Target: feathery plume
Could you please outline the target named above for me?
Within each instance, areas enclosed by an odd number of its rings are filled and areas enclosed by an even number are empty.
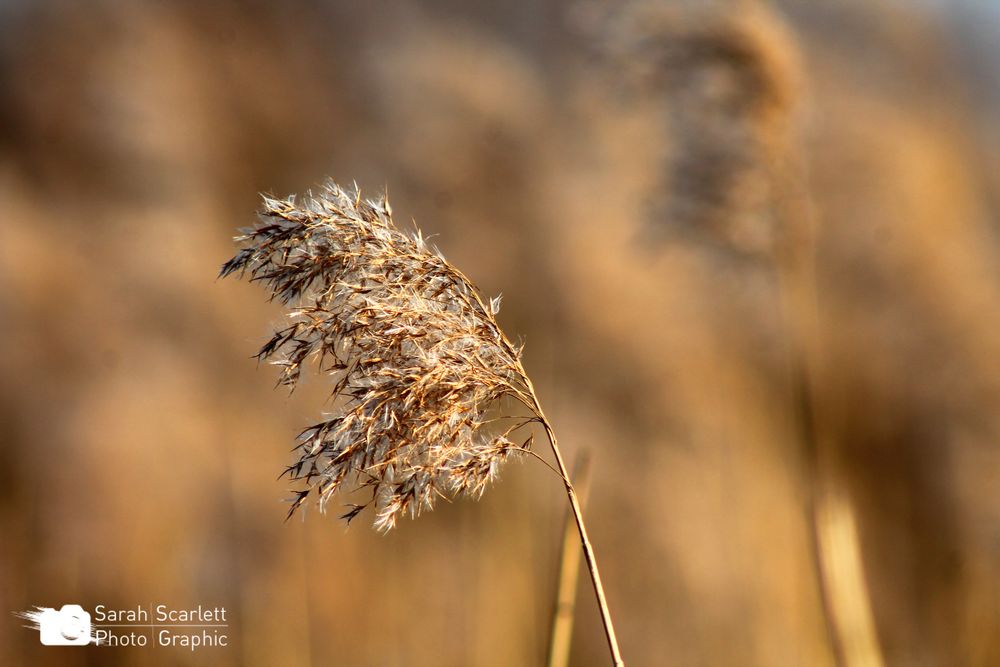
[[[564,483],[589,569],[614,666],[624,666],[582,511],[553,432],[520,360],[521,349],[509,343],[496,321],[500,298],[484,302],[473,283],[426,242],[418,230],[408,236],[395,227],[387,200],[363,200],[357,188],[352,195],[330,181],[316,197],[280,200],[265,197],[260,224],[236,239],[244,247],[222,267],[220,276],[238,273],[265,284],[274,299],[293,305],[290,325],[277,331],[256,356],[282,367],[280,383],[295,388],[304,363],[315,357],[322,369],[337,377],[333,392],[344,400],[338,415],[305,429],[299,436],[299,459],[285,471],[306,486],[296,493],[289,516],[317,489],[321,510],[333,494],[347,486],[371,489],[371,499],[342,515],[349,521],[370,505],[375,505],[375,528],[385,531],[394,527],[399,516],[431,509],[436,498],[462,493],[479,497],[509,454],[527,452],[551,467]],[[520,446],[510,439],[513,432],[536,422],[543,428],[557,466],[553,467],[530,449],[530,435]],[[528,417],[506,416],[500,404],[505,398],[528,408]]]
[[[293,306],[290,325],[275,332],[256,355],[281,367],[280,383],[295,388],[304,364],[315,357],[323,370],[335,376],[334,394],[344,399],[339,414],[305,429],[298,438],[299,459],[284,471],[294,480],[305,481],[305,488],[296,492],[290,514],[316,491],[322,509],[336,491],[368,487],[372,498],[343,515],[349,521],[371,504],[375,509],[375,526],[382,531],[394,527],[399,516],[431,509],[437,497],[462,493],[479,497],[510,453],[524,450],[531,442],[516,446],[509,436],[527,421],[520,418],[499,431],[486,427],[499,420],[491,409],[507,396],[531,407],[519,349],[507,340],[496,322],[499,298],[485,302],[469,279],[447,262],[416,230],[411,236],[395,228],[387,200],[368,201],[329,182],[318,195],[304,200],[264,198],[260,224],[236,239],[245,246],[221,268],[222,277],[237,272],[265,284],[274,299]]]
[[[635,0],[612,8],[601,25],[599,54],[608,64],[630,105],[641,99],[663,107],[664,150],[660,161],[658,190],[651,199],[650,215],[661,232],[699,239],[720,250],[748,256],[768,256],[782,231],[773,209],[780,194],[779,171],[795,126],[801,88],[799,49],[779,13],[764,2],[722,3],[707,2],[667,3],[657,0]]]

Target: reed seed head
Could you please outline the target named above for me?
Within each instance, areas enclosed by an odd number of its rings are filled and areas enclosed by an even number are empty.
[[[500,298],[484,301],[473,283],[424,240],[419,231],[407,235],[394,225],[388,200],[370,201],[329,181],[318,195],[282,200],[264,197],[259,224],[235,239],[243,248],[221,268],[222,277],[235,273],[264,284],[274,298],[290,306],[290,324],[275,332],[256,355],[282,368],[279,383],[295,388],[305,363],[316,358],[322,371],[333,375],[338,412],[301,432],[297,442],[298,459],[284,471],[304,486],[295,492],[289,516],[315,492],[322,510],[334,492],[367,489],[371,499],[342,515],[349,521],[373,504],[377,530],[392,529],[400,515],[432,508],[436,499],[462,493],[479,497],[507,457],[530,447],[530,439],[518,446],[509,437],[532,419],[506,417],[498,410],[503,399],[513,399],[534,412],[537,406],[520,361],[521,349],[509,343],[496,321]]]
[[[647,0],[634,0],[607,8],[607,18],[600,23],[599,51],[630,106],[643,101],[662,108],[663,147],[659,167],[659,185],[650,202],[650,218],[657,222],[655,229],[667,236],[694,238],[715,249],[744,256],[768,257],[784,232],[775,213],[780,192],[780,173],[797,126],[802,85],[800,51],[792,33],[778,11],[763,3],[750,2],[733,8],[733,3],[699,2],[666,3]]]

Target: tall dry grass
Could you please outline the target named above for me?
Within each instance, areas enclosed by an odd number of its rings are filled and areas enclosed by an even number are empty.
[[[481,502],[447,504],[384,537],[319,521],[281,523],[283,486],[273,476],[288,461],[278,444],[324,407],[327,387],[308,378],[282,407],[244,356],[282,314],[242,283],[205,285],[262,191],[298,192],[324,173],[358,180],[367,191],[391,184],[394,204],[446,239],[449,259],[473,270],[485,293],[505,293],[504,325],[526,337],[525,359],[565,447],[591,448],[597,468],[588,518],[623,646],[633,664],[833,665],[834,657],[816,581],[808,503],[815,490],[795,413],[787,310],[770,260],[772,172],[735,170],[732,192],[727,215],[692,233],[657,212],[697,210],[663,200],[682,160],[673,148],[713,146],[717,134],[673,136],[680,122],[731,118],[725,91],[741,91],[743,79],[712,57],[689,59],[695,78],[672,77],[678,107],[656,90],[628,91],[566,26],[566,5],[390,2],[377,8],[319,3],[224,2],[211,3],[14,3],[0,11],[0,186],[5,208],[0,223],[0,526],[15,539],[0,540],[0,605],[11,610],[65,600],[129,604],[155,597],[226,604],[240,633],[231,649],[206,656],[118,652],[118,663],[459,665],[534,664],[544,660],[561,517],[558,494],[541,466],[511,466]],[[850,504],[825,515],[833,548],[864,570],[875,633],[886,665],[992,665],[998,662],[996,525],[997,347],[995,117],[990,44],[976,36],[993,21],[986,6],[933,10],[849,1],[775,4],[797,51],[802,82],[793,106],[816,217],[815,262],[823,369],[813,386],[832,472]],[[46,652],[16,624],[0,624],[0,663],[83,664],[87,654]],[[574,664],[602,664],[605,655],[599,617],[581,594],[572,647]],[[743,25],[747,4],[718,2],[714,14],[695,3],[673,4],[677,26]],[[754,137],[752,122],[735,118],[733,137]],[[765,153],[750,139],[738,151],[755,159]]]
[[[409,236],[395,226],[388,200],[363,200],[359,189],[352,193],[329,181],[318,196],[277,200],[266,197],[260,224],[235,239],[244,246],[222,266],[220,277],[236,274],[264,284],[272,298],[292,307],[291,324],[278,330],[256,356],[282,367],[279,385],[297,386],[304,365],[313,360],[335,379],[332,396],[343,401],[338,414],[303,430],[298,439],[299,459],[284,472],[306,486],[291,501],[290,515],[316,491],[320,508],[345,487],[371,495],[341,516],[349,522],[369,507],[375,508],[375,528],[386,531],[394,527],[399,516],[432,509],[436,500],[458,494],[480,497],[510,454],[531,454],[556,473],[564,484],[597,599],[614,666],[624,665],[579,501],[552,428],[521,361],[522,349],[509,342],[497,321],[501,297],[484,301],[475,285],[417,231]],[[511,439],[533,423],[541,426],[551,448],[555,467],[530,450],[532,435],[519,445]],[[528,418],[511,411],[511,405],[528,410]]]

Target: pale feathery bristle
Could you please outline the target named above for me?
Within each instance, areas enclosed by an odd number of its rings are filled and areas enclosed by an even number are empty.
[[[335,377],[334,394],[343,398],[337,415],[305,429],[298,438],[298,459],[285,472],[305,484],[294,497],[289,515],[315,491],[322,509],[335,492],[369,488],[371,499],[342,515],[349,521],[368,506],[375,506],[375,528],[390,530],[400,516],[431,509],[436,499],[462,493],[479,497],[509,454],[526,450],[530,441],[518,446],[509,437],[529,420],[512,418],[500,428],[483,427],[502,419],[493,408],[506,396],[531,408],[530,389],[520,362],[520,349],[509,343],[495,320],[501,299],[484,302],[475,286],[416,231],[410,236],[395,227],[387,201],[367,201],[329,181],[318,195],[283,200],[264,197],[259,224],[236,239],[244,247],[222,267],[221,276],[237,273],[263,283],[274,297],[290,307],[291,324],[277,331],[256,355],[281,367],[280,383],[294,387],[307,360],[318,359],[321,369]]]

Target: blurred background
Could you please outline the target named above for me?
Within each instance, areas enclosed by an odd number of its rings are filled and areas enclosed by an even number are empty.
[[[314,511],[283,524],[292,438],[326,407],[327,381],[314,376],[293,397],[271,389],[278,374],[250,359],[283,315],[257,285],[215,278],[239,228],[254,223],[259,191],[288,196],[332,178],[376,196],[388,185],[398,223],[414,220],[489,295],[504,293],[503,327],[526,342],[525,362],[570,459],[585,447],[594,453],[588,520],[627,664],[725,667],[1000,666],[1000,6],[987,0],[920,2],[630,2],[223,0],[215,2],[3,0],[0,17],[0,613],[65,604],[225,606],[231,622],[229,648],[48,649],[12,615],[0,625],[0,665],[288,665],[481,667],[543,664],[557,579],[565,493],[538,461],[513,462],[480,502],[455,501],[381,536],[365,514],[350,526]],[[589,582],[581,581],[571,665],[610,664]]]

